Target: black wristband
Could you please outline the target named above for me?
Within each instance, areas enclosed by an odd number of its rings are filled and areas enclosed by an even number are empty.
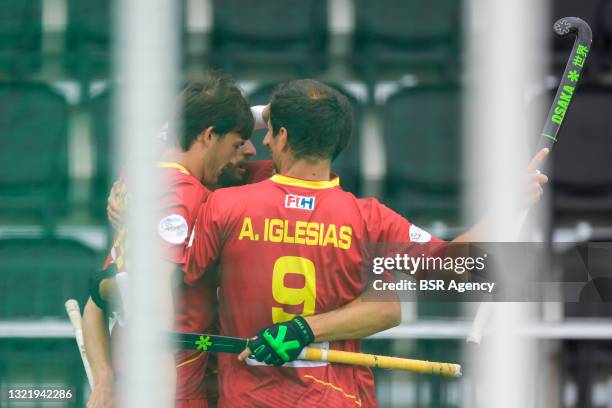
[[[108,313],[109,302],[107,300],[103,299],[100,293],[100,284],[102,280],[113,277],[117,274],[117,269],[114,263],[108,266],[105,270],[98,271],[91,276],[89,280],[89,294],[94,303],[101,309],[106,313]]]
[[[312,330],[306,321],[302,316],[298,316],[293,319],[294,325],[298,331],[302,334],[303,338],[305,341],[305,346],[313,342],[315,337]]]

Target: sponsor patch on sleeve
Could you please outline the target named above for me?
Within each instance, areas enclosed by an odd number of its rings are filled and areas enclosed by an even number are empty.
[[[173,244],[179,244],[184,242],[188,234],[188,224],[184,217],[177,214],[173,214],[163,218],[158,225],[158,230],[159,234],[164,240]]]
[[[411,242],[420,243],[426,243],[430,241],[431,239],[431,234],[430,234],[424,230],[413,224],[411,224],[409,230],[409,234],[410,240]]]

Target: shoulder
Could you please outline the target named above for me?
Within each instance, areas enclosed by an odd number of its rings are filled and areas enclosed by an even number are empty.
[[[190,174],[188,174],[173,168],[163,168],[165,169],[160,169],[161,173],[161,180],[167,188],[172,189],[178,187],[188,189],[193,189],[204,188],[200,181]]]
[[[242,186],[219,188],[209,193],[206,200],[206,207],[212,208],[216,211],[231,211],[231,210],[243,207],[248,203],[252,202],[255,194],[259,194],[260,189],[257,185],[262,183],[251,184]]]
[[[191,175],[182,173],[178,171],[170,170],[164,176],[162,180],[163,184],[164,196],[174,201],[178,200],[185,205],[193,203],[201,203],[211,192],[197,179]]]
[[[263,181],[258,183],[241,186],[221,188],[216,190],[209,195],[200,213],[205,213],[204,217],[229,225],[250,209],[252,210],[265,207],[274,191],[270,188],[271,181]]]
[[[160,206],[163,214],[177,214],[184,218],[189,225],[193,222],[198,210],[207,199],[211,192],[194,177],[190,175],[176,172],[180,174],[165,174],[166,178],[162,179],[163,189],[160,199]]]
[[[217,200],[244,199],[250,198],[252,199],[264,196],[269,191],[273,184],[268,180],[264,180],[258,182],[239,186],[219,188],[215,190],[211,196],[215,196]]]
[[[362,215],[367,224],[367,230],[374,234],[395,230],[407,228],[409,223],[406,219],[382,203],[378,199],[371,197],[357,199],[357,204]]]
[[[397,226],[406,224],[407,225],[412,223],[404,217],[387,206],[374,197],[367,198],[361,198],[357,200],[365,219],[371,222],[382,225],[386,227],[391,226],[397,227]]]
[[[395,212],[382,203],[375,197],[368,197],[366,198],[355,198],[356,204],[364,215],[373,216],[381,216],[394,214],[398,215]]]

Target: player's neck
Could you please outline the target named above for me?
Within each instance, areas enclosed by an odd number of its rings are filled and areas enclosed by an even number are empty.
[[[195,156],[176,148],[171,148],[162,154],[162,161],[175,162],[185,167],[190,174],[198,179],[201,179],[204,172],[203,165],[199,159]]]
[[[329,181],[331,176],[331,162],[328,160],[305,160],[298,160],[288,164],[285,169],[281,169],[281,174],[290,177],[299,178],[299,179],[315,181]]]

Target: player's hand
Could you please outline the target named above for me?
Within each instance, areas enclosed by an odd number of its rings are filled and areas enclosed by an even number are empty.
[[[259,332],[254,340],[250,341],[248,349],[239,356],[240,360],[244,359],[246,351],[249,350],[251,358],[263,363],[278,366],[296,359],[299,355],[303,348],[310,344],[314,339],[314,334],[304,318],[299,316],[287,322],[274,324]]]
[[[105,380],[101,380],[96,382],[86,406],[88,408],[113,408],[115,405],[113,390],[113,381],[111,377]]]
[[[262,116],[263,120],[267,127],[270,117],[270,104],[268,103],[265,107],[262,112]]]
[[[115,230],[120,230],[123,225],[123,216],[126,204],[126,194],[127,190],[125,184],[121,179],[114,182],[107,201],[107,214],[109,221]]]
[[[548,182],[548,177],[540,172],[538,169],[544,160],[548,155],[550,151],[548,148],[544,148],[537,153],[531,161],[528,167],[528,175],[529,179],[528,184],[528,206],[536,203],[543,197],[543,185]]]

